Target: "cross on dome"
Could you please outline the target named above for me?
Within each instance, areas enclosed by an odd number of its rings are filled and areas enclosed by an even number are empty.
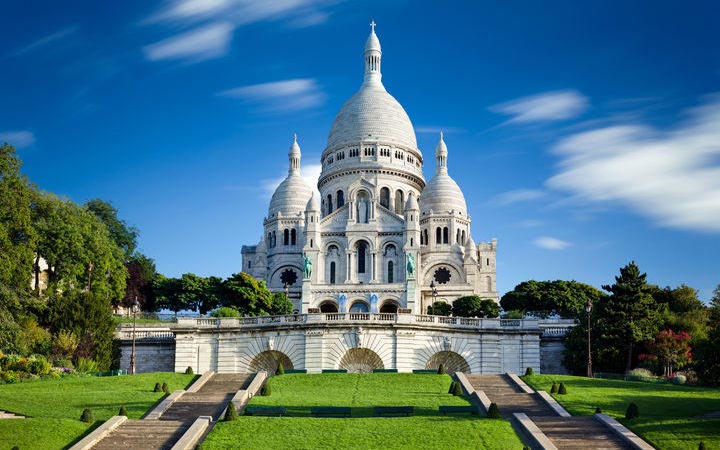
[[[375,32],[375,28],[376,24],[374,20],[373,18],[370,24],[371,28],[371,32],[373,33]]]

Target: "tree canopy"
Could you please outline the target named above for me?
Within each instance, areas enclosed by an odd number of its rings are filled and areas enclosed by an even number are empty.
[[[541,281],[529,280],[519,284],[511,291],[502,296],[500,303],[504,311],[523,311],[529,315],[542,318],[550,316],[559,316],[563,318],[574,318],[584,311],[587,301],[597,303],[604,294],[592,286],[581,282],[560,280],[550,281]]]
[[[464,317],[495,318],[499,316],[500,308],[496,302],[490,299],[483,299],[478,296],[472,295],[474,296],[466,296],[458,298],[453,302],[452,309],[453,316]]]

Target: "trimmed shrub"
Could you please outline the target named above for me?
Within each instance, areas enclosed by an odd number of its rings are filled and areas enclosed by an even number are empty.
[[[231,401],[228,406],[224,419],[224,421],[234,421],[238,419],[238,415],[237,410],[233,402]]]
[[[126,405],[122,405],[119,410],[118,415],[122,416],[126,416],[127,418],[128,414],[127,410],[125,406]]]
[[[631,402],[628,407],[625,416],[625,418],[629,420],[632,419],[639,417],[639,409],[637,405],[633,402]]]
[[[20,447],[18,446],[13,446],[11,450],[20,450]]]
[[[496,403],[491,403],[488,410],[487,415],[488,418],[495,419],[500,419],[501,417],[499,410],[499,409]]]
[[[188,366],[185,371],[184,373],[189,375],[193,375],[194,373],[194,372],[191,366]]]
[[[271,394],[271,389],[267,383],[262,386],[260,393],[261,396],[270,396]]]
[[[455,387],[456,384],[458,384],[458,382],[453,380],[454,381],[451,381],[448,391],[448,394],[453,394]]]
[[[642,381],[646,382],[648,381],[652,381],[656,378],[653,373],[653,372],[645,368],[636,368],[627,373],[626,380],[631,381]]]
[[[438,368],[437,373],[438,374],[442,375],[447,373],[445,367],[443,366],[445,365],[441,363]]]
[[[534,375],[534,371],[532,367],[527,367],[525,372],[525,376],[529,376]]]
[[[601,414],[602,412],[601,408],[598,406],[597,408],[596,406],[595,413],[596,414]]]
[[[451,387],[453,387],[453,391],[451,393],[455,396],[463,396],[463,391],[461,386],[459,382],[455,382],[455,384]]]
[[[679,385],[686,384],[687,380],[686,376],[682,375],[677,375],[672,378],[671,377],[671,382],[676,385]]]
[[[166,382],[163,382],[161,388],[162,392],[168,393],[170,392],[169,387]]]
[[[706,450],[706,446],[704,442],[702,441],[701,440],[698,446],[698,450]]]
[[[162,391],[161,384],[156,382],[153,391],[154,392],[160,392]]]
[[[284,375],[285,373],[284,367],[282,362],[280,362],[275,373],[275,375]]]
[[[550,392],[552,394],[556,394],[558,391],[558,386],[557,384],[553,382],[551,387]]]
[[[95,422],[93,410],[87,408],[83,410],[83,411],[80,418],[81,421],[86,423],[90,423]]]
[[[561,382],[558,388],[557,394],[563,395],[567,394],[567,389],[564,383]]]

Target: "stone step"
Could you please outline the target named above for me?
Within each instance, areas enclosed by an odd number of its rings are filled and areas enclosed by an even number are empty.
[[[94,450],[133,449],[162,450],[171,448],[174,444],[185,432],[189,428],[189,424],[183,422],[175,421],[139,420],[128,420],[121,425],[108,436],[93,447]]]
[[[25,416],[19,415],[5,411],[0,410],[0,419],[21,419],[25,418]]]
[[[585,450],[590,448],[604,450],[628,449],[632,448],[601,423],[592,417],[546,417],[530,416],[531,419],[555,445],[559,449],[578,449]]]

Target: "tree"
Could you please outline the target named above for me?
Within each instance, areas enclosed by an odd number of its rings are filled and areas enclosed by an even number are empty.
[[[274,315],[285,315],[293,313],[293,305],[286,294],[283,292],[277,292],[272,294],[272,304],[270,309],[269,314]]]
[[[201,277],[191,273],[186,273],[181,276],[180,283],[180,292],[181,302],[186,309],[197,310],[203,315],[218,306],[220,289],[222,281],[219,277],[212,276],[207,278]]]
[[[17,294],[21,294],[29,291],[33,265],[36,236],[32,221],[32,190],[25,176],[20,172],[21,162],[17,155],[14,147],[4,143],[0,148],[0,285],[4,286],[9,290],[0,299],[0,308],[8,308],[13,311],[18,307],[19,301]]]
[[[720,385],[720,284],[713,292],[708,315],[708,327],[710,331],[706,339],[698,343],[695,349],[695,358],[696,362],[695,367],[699,377],[705,384]]]
[[[435,301],[432,305],[427,307],[427,314],[431,314],[441,316],[450,316],[452,312],[452,305],[442,301]]]
[[[94,199],[85,203],[84,208],[92,213],[104,223],[109,233],[110,237],[120,248],[125,256],[124,262],[127,262],[131,260],[137,246],[138,230],[134,227],[128,225],[125,221],[118,218],[118,211],[111,204],[100,199]]]
[[[633,358],[633,351],[636,344],[649,339],[657,332],[659,325],[659,309],[650,293],[651,287],[646,283],[647,274],[642,273],[634,261],[620,269],[620,276],[616,276],[614,285],[604,285],[603,289],[611,293],[607,300],[599,303],[598,308],[598,314],[603,333],[609,340],[625,350],[625,373],[629,372],[632,368]]]
[[[682,368],[691,361],[690,336],[685,332],[676,333],[671,330],[663,330],[656,335],[654,340],[649,346],[650,353],[655,356],[662,367],[664,376],[669,376],[673,373],[675,368]]]
[[[679,332],[683,331],[688,333],[691,337],[691,343],[694,344],[705,339],[707,336],[708,311],[704,304],[698,297],[698,291],[684,284],[676,288],[666,287],[662,289],[655,286],[651,286],[651,293],[656,302],[663,308],[661,316],[661,329],[671,329]]]
[[[174,312],[177,316],[178,312],[188,308],[181,295],[182,291],[180,279],[176,278],[169,278],[160,274],[153,280],[152,285],[153,295],[158,309],[167,309]]]
[[[460,297],[453,302],[452,311],[454,316],[463,317],[471,317],[490,318],[499,317],[500,309],[499,305],[495,301],[488,299],[482,299],[478,296],[470,296]]]
[[[590,300],[594,305],[605,294],[590,285],[572,280],[572,281],[557,280],[553,281],[540,281],[530,280],[518,284],[513,290],[506,293],[501,299],[500,304],[505,311],[523,311],[530,315],[543,318],[550,316],[559,316],[565,318],[575,318],[580,313],[584,311],[585,304]]]
[[[223,281],[220,291],[220,305],[232,307],[238,310],[240,314],[245,315],[252,316],[273,314],[277,310],[273,308],[273,294],[268,290],[264,281],[259,281],[248,274],[241,272],[233,275]]]
[[[154,311],[156,308],[155,298],[153,288],[153,281],[157,276],[155,264],[153,260],[137,252],[125,265],[128,272],[128,277],[126,286],[125,295],[121,302],[114,303],[114,307],[121,303],[127,307],[131,305],[136,298],[141,309],[147,311]]]

